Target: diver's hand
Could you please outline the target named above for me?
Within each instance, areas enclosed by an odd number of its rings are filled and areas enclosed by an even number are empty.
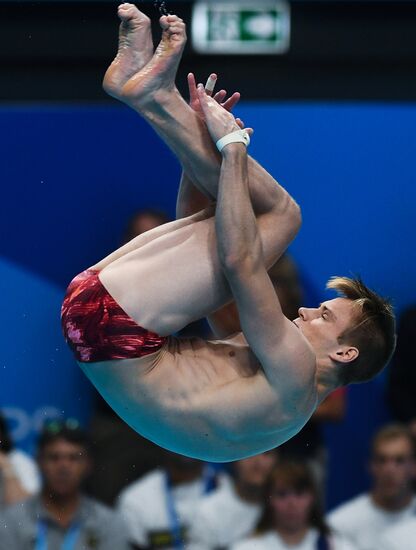
[[[220,105],[211,97],[206,92],[203,85],[199,83],[197,90],[200,105],[209,131],[212,138],[215,143],[225,136],[241,129],[234,116]],[[247,129],[247,132],[251,135],[254,131],[251,129]]]
[[[192,73],[188,73],[188,83],[190,99],[190,107],[204,120],[204,114],[201,107],[199,99],[195,75]],[[221,90],[213,96],[213,99],[227,111],[231,112],[241,99],[241,94],[237,91],[228,98],[227,97],[227,90]],[[214,73],[210,75],[209,80],[216,83],[218,79],[217,75]],[[244,124],[240,119],[236,119],[241,129],[244,128]],[[206,89],[207,95],[212,96],[212,91]]]

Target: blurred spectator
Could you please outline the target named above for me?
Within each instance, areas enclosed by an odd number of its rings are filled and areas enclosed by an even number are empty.
[[[320,490],[324,493],[325,476],[327,464],[327,453],[321,427],[323,422],[340,422],[345,418],[346,408],[346,398],[347,392],[346,388],[341,388],[329,396],[318,408],[310,420],[301,431],[301,432],[279,448],[279,453],[283,458],[299,460],[306,460],[313,471]],[[284,315],[291,320],[295,319],[299,316],[298,311],[303,301],[303,292],[299,275],[295,263],[289,255],[285,254],[269,272],[271,278],[283,310]]]
[[[129,548],[126,537],[126,528],[116,514],[97,502],[83,496],[81,486],[91,467],[89,455],[89,443],[85,434],[78,428],[69,423],[62,424],[55,422],[45,429],[39,438],[38,453],[38,460],[43,479],[43,486],[40,494],[6,510],[0,518],[0,550],[29,550],[34,548],[39,549],[58,550],[62,549],[81,550],[93,549],[100,550],[125,550]]]
[[[119,510],[129,529],[131,539],[137,549],[184,549],[187,542],[187,535],[197,503],[201,498],[226,482],[225,476],[216,472],[213,468],[199,461],[171,453],[166,451],[164,457],[165,467],[151,472],[125,489],[120,496],[118,504]]]
[[[132,216],[127,225],[124,235],[123,243],[127,243],[136,237],[159,226],[169,222],[170,220],[167,214],[161,210],[155,209],[142,209]]]
[[[262,513],[262,499],[265,482],[272,468],[277,464],[277,451],[270,451],[256,456],[241,460],[232,464],[234,479],[232,484],[224,485],[210,495],[201,500],[192,523],[192,527],[190,535],[190,550],[211,550],[227,547],[247,536],[253,531]]]
[[[388,386],[388,398],[391,410],[395,419],[400,422],[408,423],[416,441],[416,350],[414,344],[416,340],[416,306],[404,312],[401,317],[398,329],[398,334],[397,347],[392,361],[392,365]]]
[[[93,437],[92,442],[92,451],[95,467],[88,479],[87,488],[88,494],[109,506],[113,506],[122,489],[146,473],[160,463],[161,455],[160,449],[151,442],[141,436],[118,417],[97,392],[96,397],[95,411],[90,424],[89,430]]]
[[[314,477],[309,467],[304,462],[291,462],[285,461],[278,464],[271,474],[265,488],[263,499],[263,514],[258,524],[257,535],[240,542],[232,546],[232,550],[355,550],[350,543],[331,533],[325,521],[321,507],[319,494]]]
[[[5,418],[0,413],[0,510],[2,510],[7,506],[14,504],[25,499],[39,491],[40,485],[40,481],[37,467],[35,462],[30,456],[23,452],[14,448],[9,433]]]
[[[414,550],[416,546],[416,517],[403,521],[384,532],[377,544],[376,550]]]
[[[342,505],[330,514],[328,519],[331,527],[354,543],[358,550],[378,550],[378,541],[386,529],[415,514],[416,510],[416,499],[413,494],[412,487],[416,467],[414,443],[409,431],[405,426],[397,425],[391,425],[383,428],[376,435],[373,441],[371,453],[370,468],[373,480],[373,485],[370,493],[361,495]]]
[[[297,267],[293,259],[288,254],[284,254],[276,264],[268,271],[279,299],[284,315],[291,320],[295,319],[299,316],[298,311],[303,304],[303,291]]]

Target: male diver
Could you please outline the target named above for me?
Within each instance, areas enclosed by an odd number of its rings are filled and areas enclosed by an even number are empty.
[[[391,306],[358,280],[336,277],[327,284],[341,295],[313,309],[300,308],[297,320],[285,319],[267,271],[282,255],[299,230],[301,223],[300,209],[290,195],[246,153],[249,134],[228,110],[240,99],[237,93],[227,100],[223,91],[213,98],[190,76],[191,106],[184,101],[175,86],[176,74],[186,40],[186,25],[176,15],[161,16],[162,40],[154,54],[149,20],[132,4],[121,4],[118,14],[121,19],[119,52],[104,77],[105,91],[132,107],[149,122],[177,156],[184,170],[178,197],[178,219],[139,236],[74,279],[70,285],[61,311],[65,335],[82,369],[117,413],[140,434],[171,451],[207,461],[233,461],[277,447],[297,433],[328,394],[340,386],[369,380],[382,370],[393,352],[395,341],[395,324]],[[207,316],[218,338],[210,341],[197,338],[181,339],[171,336],[190,322]]]

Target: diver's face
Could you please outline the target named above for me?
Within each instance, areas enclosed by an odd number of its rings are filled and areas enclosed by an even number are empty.
[[[338,298],[324,302],[317,308],[305,308],[303,307],[299,309],[299,317],[294,322],[313,348],[317,356],[327,355],[336,356],[337,351],[340,347],[339,338],[341,334],[349,328],[354,325],[354,305],[352,301],[345,298]]]

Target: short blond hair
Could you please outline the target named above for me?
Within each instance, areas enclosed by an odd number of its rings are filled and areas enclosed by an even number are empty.
[[[338,338],[340,343],[354,345],[359,351],[359,357],[350,363],[340,366],[340,383],[344,385],[369,381],[381,372],[390,360],[396,346],[396,325],[392,305],[387,299],[381,297],[366,286],[360,278],[332,277],[327,284],[328,289],[336,290],[341,296],[354,302],[355,307],[354,318],[354,324],[342,333]]]

